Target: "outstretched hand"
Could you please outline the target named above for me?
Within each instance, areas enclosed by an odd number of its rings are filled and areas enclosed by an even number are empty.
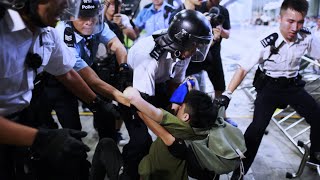
[[[123,92],[124,95],[129,99],[131,104],[133,104],[134,103],[136,99],[141,98],[140,92],[135,88],[131,87],[127,87]]]

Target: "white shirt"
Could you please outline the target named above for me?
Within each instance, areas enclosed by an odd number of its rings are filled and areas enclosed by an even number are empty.
[[[267,75],[275,78],[280,77],[284,77],[291,78],[297,76],[300,68],[301,57],[306,54],[318,59],[320,56],[320,44],[312,40],[312,36],[301,32],[297,33],[297,39],[293,42],[286,42],[286,41],[280,32],[279,28],[272,30],[265,35],[259,38],[257,42],[252,46],[253,48],[247,51],[247,55],[238,64],[247,71],[248,71],[255,65],[259,63],[260,67],[265,70]],[[268,59],[270,52],[270,46],[265,47],[259,42],[274,32],[276,32],[279,36],[275,43],[275,47],[278,47],[284,40],[284,45],[280,48],[278,54],[274,54]]]
[[[34,70],[25,64],[25,59],[28,52],[39,54],[43,60],[41,67],[37,70],[38,74],[44,70],[54,75],[61,75],[69,71],[75,63],[75,59],[71,52],[57,34],[57,33],[54,29],[49,27],[45,28],[39,28],[38,31],[33,34],[25,25],[20,15],[15,11],[8,9],[4,17],[0,22],[0,92],[0,115],[5,116],[20,111],[29,105],[32,95],[32,90],[34,87],[33,81],[36,75]],[[39,43],[42,39],[42,44]]]
[[[311,29],[311,30],[313,41],[315,41],[315,43],[319,43],[320,45],[320,27],[316,26]]]
[[[134,72],[133,75],[133,87],[137,88],[141,92],[145,93],[151,96],[155,96],[155,84],[164,82],[172,78],[173,81],[179,83],[183,81],[185,77],[187,67],[190,61],[190,57],[184,60],[174,59],[172,58],[170,53],[165,53],[168,54],[163,56],[157,61],[148,54],[153,50],[155,44],[154,40],[152,36],[149,36],[141,39],[132,46],[129,50],[128,54],[127,63],[132,67]]]
[[[121,14],[121,22],[125,27],[129,28],[133,28],[130,22],[130,20],[128,16],[124,14]]]

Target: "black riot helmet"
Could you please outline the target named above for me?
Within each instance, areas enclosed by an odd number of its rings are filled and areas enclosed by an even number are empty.
[[[163,34],[155,40],[157,44],[161,46],[162,48],[172,52],[174,52],[175,56],[178,57],[185,51],[193,50],[193,56],[191,60],[199,62],[204,61],[210,47],[213,38],[212,29],[209,21],[202,13],[192,10],[182,10],[174,16],[173,20],[172,20],[166,33]]]

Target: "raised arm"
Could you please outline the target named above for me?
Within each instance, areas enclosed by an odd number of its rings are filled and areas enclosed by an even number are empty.
[[[148,117],[155,121],[159,123],[161,122],[163,117],[163,111],[162,113],[161,109],[157,108],[148,102],[143,99],[140,95],[139,91],[136,89],[132,87],[127,87],[123,93],[129,99],[131,104],[135,106],[138,110]]]
[[[124,46],[121,42],[117,37],[112,38],[108,43],[107,46],[108,50],[109,49],[114,52],[115,52],[118,64],[126,63],[127,61],[127,52]]]
[[[227,90],[233,92],[239,85],[243,80],[247,73],[247,71],[240,66],[240,67],[234,74],[228,86]]]
[[[62,75],[56,76],[57,79],[62,83],[75,95],[88,104],[94,101],[96,97],[96,95],[90,88],[86,83],[79,75],[75,70],[71,69],[70,71]]]
[[[139,117],[141,118],[149,129],[160,138],[161,138],[164,143],[168,146],[172,145],[175,140],[175,137],[170,134],[165,128],[150,118],[144,114],[140,112],[138,112]]]
[[[84,80],[93,90],[102,95],[105,97],[112,99],[124,105],[129,106],[129,100],[124,96],[122,92],[121,92],[117,89],[109,84],[101,80],[95,72],[89,67],[86,67],[77,72],[80,74],[80,75]]]

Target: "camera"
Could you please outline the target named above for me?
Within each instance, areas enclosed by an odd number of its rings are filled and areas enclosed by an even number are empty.
[[[220,9],[217,7],[212,7],[209,11],[207,15],[208,16],[210,17],[210,23],[213,28],[217,27],[218,26],[223,24],[225,19],[223,15],[220,13]]]
[[[122,2],[121,13],[126,15],[130,17],[134,17],[139,9],[139,5],[141,0],[136,1],[134,0],[123,0]]]

